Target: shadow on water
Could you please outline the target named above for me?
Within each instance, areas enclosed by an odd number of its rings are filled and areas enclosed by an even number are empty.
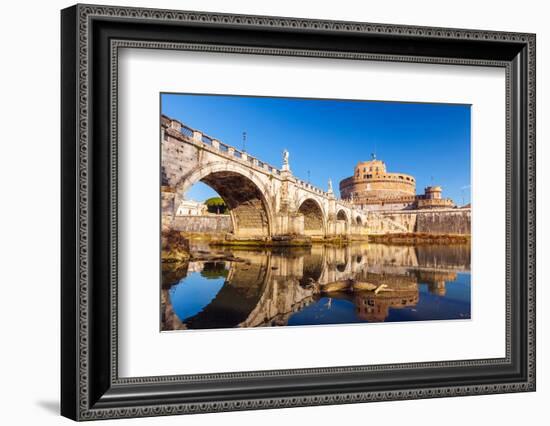
[[[201,250],[202,257],[184,264],[165,265],[162,272],[161,307],[161,330],[202,329],[378,322],[464,319],[470,318],[470,245],[436,246],[394,246],[382,244],[357,244],[339,247],[318,245],[309,248],[239,249],[220,252]]]

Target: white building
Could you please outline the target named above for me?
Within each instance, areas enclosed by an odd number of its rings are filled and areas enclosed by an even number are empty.
[[[194,216],[205,215],[207,212],[207,207],[204,203],[198,202],[191,200],[183,200],[180,204],[175,215],[180,216]]]

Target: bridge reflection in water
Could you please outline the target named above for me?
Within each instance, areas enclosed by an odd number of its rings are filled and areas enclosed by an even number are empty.
[[[204,329],[271,326],[358,323],[365,322],[470,319],[470,245],[440,246],[394,246],[374,244],[359,244],[340,247],[318,245],[305,249],[214,250],[195,247],[195,260],[178,268],[164,270],[161,300],[161,314],[162,330]]]

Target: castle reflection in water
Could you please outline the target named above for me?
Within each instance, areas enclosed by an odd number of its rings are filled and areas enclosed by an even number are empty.
[[[317,245],[307,249],[215,250],[203,247],[193,247],[200,259],[175,268],[169,266],[163,271],[161,295],[161,330],[171,330],[300,325],[335,324],[374,322],[470,319],[470,245],[456,245],[394,246],[379,244],[359,244],[340,247]]]

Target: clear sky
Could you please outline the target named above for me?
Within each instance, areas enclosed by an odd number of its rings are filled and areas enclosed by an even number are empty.
[[[385,162],[388,172],[398,172],[414,175],[417,183],[417,193],[423,193],[425,185],[442,185],[444,197],[451,197],[457,204],[470,203],[470,105],[464,105],[332,100],[177,94],[161,94],[162,113],[227,144],[243,149],[243,132],[247,133],[246,152],[276,167],[282,167],[282,150],[288,149],[291,172],[296,176],[326,191],[328,179],[332,179],[335,192],[339,195],[338,187],[340,180],[353,175],[355,165],[360,161],[370,160],[372,153]],[[198,183],[186,194],[186,198],[201,201],[217,194],[203,183]]]

